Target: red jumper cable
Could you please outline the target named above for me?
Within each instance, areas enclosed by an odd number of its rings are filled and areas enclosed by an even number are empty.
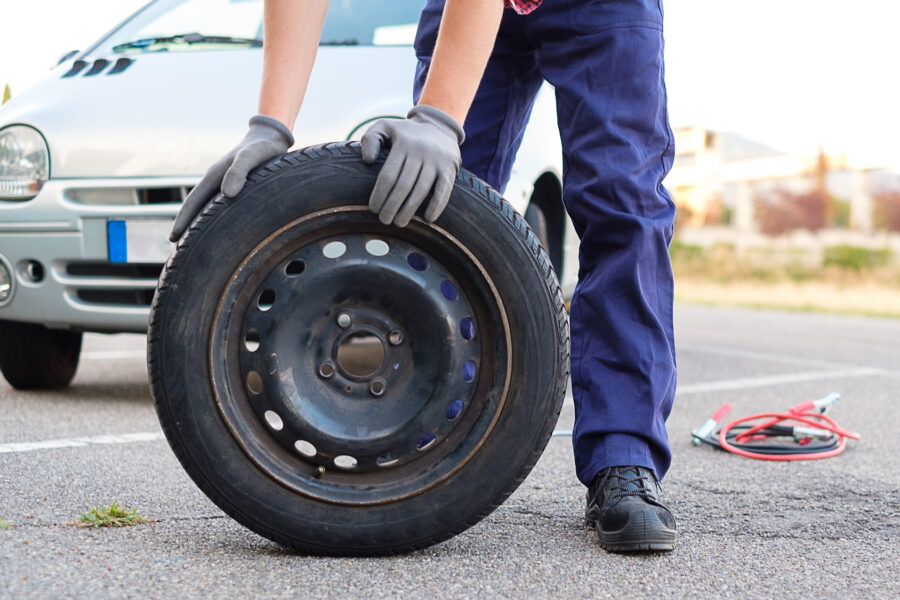
[[[846,448],[846,438],[860,440],[859,434],[840,427],[835,421],[824,414],[841,396],[837,393],[831,393],[821,399],[803,402],[790,408],[787,413],[762,413],[740,418],[728,423],[716,433],[712,431],[731,409],[731,405],[727,402],[701,427],[692,433],[694,446],[706,443],[735,454],[750,458],[766,460],[811,460],[831,457],[841,453]],[[772,438],[793,437],[792,443],[770,444]],[[754,426],[748,423],[762,419],[768,419]]]

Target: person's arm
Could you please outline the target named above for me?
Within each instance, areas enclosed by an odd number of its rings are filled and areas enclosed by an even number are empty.
[[[430,68],[418,103],[440,109],[454,118],[458,123],[463,124],[482,77],[495,42],[504,7],[504,0],[446,0],[438,37]]]
[[[428,221],[435,221],[447,206],[461,162],[460,147],[465,137],[462,125],[474,98],[492,51],[504,8],[504,0],[446,0],[435,50],[419,102],[408,114],[406,120],[382,119],[369,128],[361,140],[363,161],[373,163],[389,139],[391,149],[378,177],[369,200],[369,209],[378,214],[382,223],[405,227],[426,199],[431,197],[423,216]]]
[[[220,192],[227,197],[234,197],[242,190],[249,172],[270,159],[285,153],[294,143],[292,129],[304,97],[315,59],[329,0],[265,0],[264,19],[263,71],[259,104],[259,113],[250,119],[248,132],[239,144],[209,168],[204,176],[187,196],[174,222],[169,241],[175,242],[180,238],[203,208]],[[230,82],[241,86],[243,82]]]
[[[329,0],[264,0],[264,24],[263,69],[259,103],[259,114],[274,117],[291,128],[294,124],[304,97],[316,55]]]

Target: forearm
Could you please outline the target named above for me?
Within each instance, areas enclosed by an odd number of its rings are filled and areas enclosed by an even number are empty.
[[[462,124],[471,105],[493,48],[504,7],[504,0],[446,0],[439,33],[429,72],[418,103],[436,107],[449,114]]]
[[[292,129],[303,100],[315,59],[324,20],[329,0],[265,0],[264,17],[263,70],[258,113],[274,117]]]

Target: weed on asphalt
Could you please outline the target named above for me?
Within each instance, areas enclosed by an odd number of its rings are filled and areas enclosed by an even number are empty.
[[[132,509],[129,513],[128,508],[120,507],[117,503],[113,503],[108,506],[100,505],[89,509],[89,511],[80,515],[80,519],[74,522],[74,526],[83,528],[114,527],[119,527],[151,522],[147,518],[137,513],[136,509]]]

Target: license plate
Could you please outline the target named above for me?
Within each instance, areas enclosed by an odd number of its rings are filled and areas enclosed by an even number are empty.
[[[130,219],[126,220],[107,220],[108,257],[110,262],[117,263],[161,263],[166,261],[172,244],[167,240],[173,224],[172,219]]]

